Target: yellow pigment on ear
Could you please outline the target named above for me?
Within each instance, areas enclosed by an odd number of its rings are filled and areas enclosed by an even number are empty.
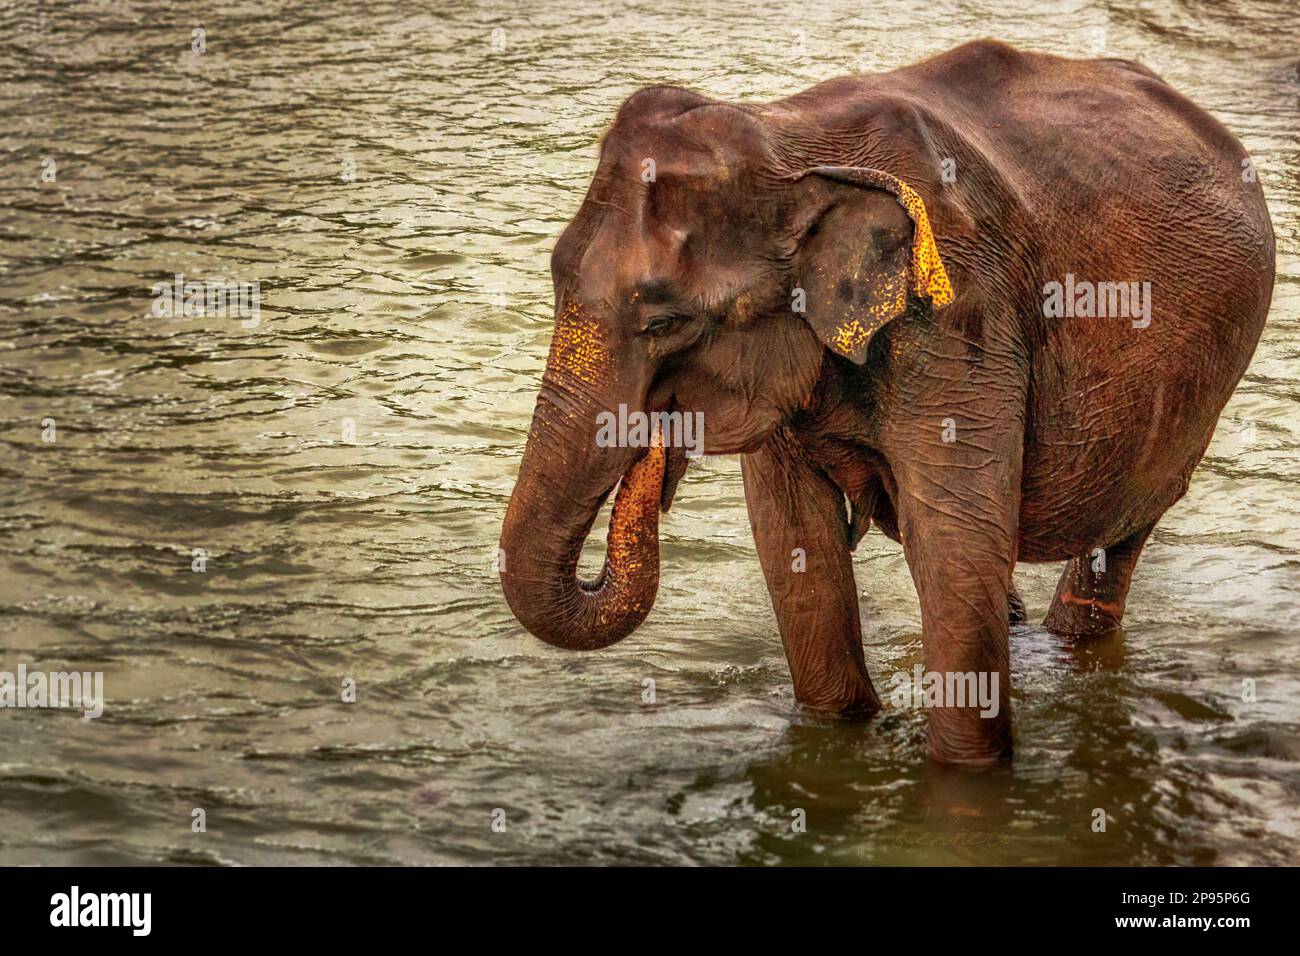
[[[873,302],[866,311],[866,325],[856,316],[837,327],[831,334],[829,344],[842,354],[848,355],[860,360],[864,349],[873,334],[906,309],[907,301],[907,283],[891,276],[883,280],[885,284],[873,297]]]
[[[836,351],[846,355],[856,355],[859,349],[863,348],[870,337],[870,333],[857,318],[853,318],[835,328],[830,337],[830,344]]]
[[[860,169],[855,173],[874,184],[895,194],[914,223],[914,231],[909,274],[911,292],[920,298],[929,298],[935,310],[953,302],[954,295],[951,283],[939,255],[923,200],[910,186],[895,177],[877,169]],[[908,281],[898,282],[897,287],[893,287],[894,280],[885,280],[888,284],[874,291],[871,305],[863,316],[851,318],[830,332],[828,344],[835,350],[860,362],[867,344],[874,333],[906,309]]]
[[[914,222],[914,235],[911,259],[912,291],[919,297],[929,297],[936,309],[948,305],[954,298],[952,286],[940,257],[922,198],[908,185],[895,177],[878,170],[863,170],[864,174],[871,180],[895,194]]]

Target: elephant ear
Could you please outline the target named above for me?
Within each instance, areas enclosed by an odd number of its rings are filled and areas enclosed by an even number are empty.
[[[936,310],[952,302],[953,290],[936,245],[924,203],[914,189],[892,175],[876,169],[857,167],[814,167],[800,176],[815,176],[854,188],[836,191],[803,242],[797,258],[799,285],[805,294],[805,318],[826,346],[860,365],[865,361],[868,345],[874,333],[906,310],[910,296],[928,300]],[[879,198],[883,190],[906,212],[910,225],[899,215],[893,228],[881,221]]]

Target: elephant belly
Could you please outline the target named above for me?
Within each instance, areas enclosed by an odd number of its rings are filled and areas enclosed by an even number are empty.
[[[1060,561],[1112,545],[1151,525],[1185,492],[1189,478],[1212,434],[1214,414],[1180,414],[1166,404],[1177,391],[1158,381],[1147,389],[1135,384],[1127,390],[1125,400],[1146,405],[1145,411],[1118,418],[1104,429],[1088,430],[1085,426],[1063,427],[1058,420],[1026,437],[1017,559],[1028,562]],[[1130,427],[1137,440],[1126,439],[1112,429]],[[1072,410],[1083,418],[1090,410],[1076,405]]]
[[[1033,368],[1022,471],[1019,558],[1024,561],[1058,561],[1108,546],[1151,527],[1182,495],[1213,434],[1221,412],[1254,351],[1267,309],[1268,292],[1256,288],[1231,301],[1195,287],[1155,309],[1151,326],[1137,330],[1126,322],[1098,328],[1096,319],[1058,326]]]

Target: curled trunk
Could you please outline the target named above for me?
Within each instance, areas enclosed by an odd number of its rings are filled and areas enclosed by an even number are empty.
[[[658,441],[637,459],[635,451],[613,449],[606,455],[574,453],[575,443],[554,440],[556,431],[538,427],[540,408],[507,512],[501,541],[505,559],[501,571],[502,588],[513,613],[530,632],[551,645],[571,649],[598,649],[620,641],[642,623],[654,603],[659,579],[658,518],[665,474],[665,451]],[[629,460],[631,464],[621,476],[609,528],[605,564],[593,581],[579,580],[576,569],[584,542],[619,470],[602,474],[604,468],[620,469]]]

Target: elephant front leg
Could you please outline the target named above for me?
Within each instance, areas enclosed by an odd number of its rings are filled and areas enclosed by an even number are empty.
[[[928,709],[928,740],[931,757],[943,763],[979,765],[996,762],[1012,755],[1008,595],[1005,584],[997,581],[1000,572],[992,555],[953,547],[951,542],[923,542],[905,545],[921,605],[925,675],[921,691],[928,691],[932,681],[938,699],[933,702],[923,694]]]
[[[1012,415],[976,430],[968,443],[926,444],[919,436],[896,468],[900,535],[921,606],[925,675],[918,700],[927,708],[929,751],[941,763],[984,765],[1012,756],[1009,629],[1016,530],[1020,460]]]
[[[849,528],[842,491],[803,457],[801,445],[780,433],[760,451],[742,456],[742,469],[750,521],[794,685],[795,699],[810,709],[844,715],[873,713],[881,706],[866,669],[862,646],[856,587],[849,548]]]

